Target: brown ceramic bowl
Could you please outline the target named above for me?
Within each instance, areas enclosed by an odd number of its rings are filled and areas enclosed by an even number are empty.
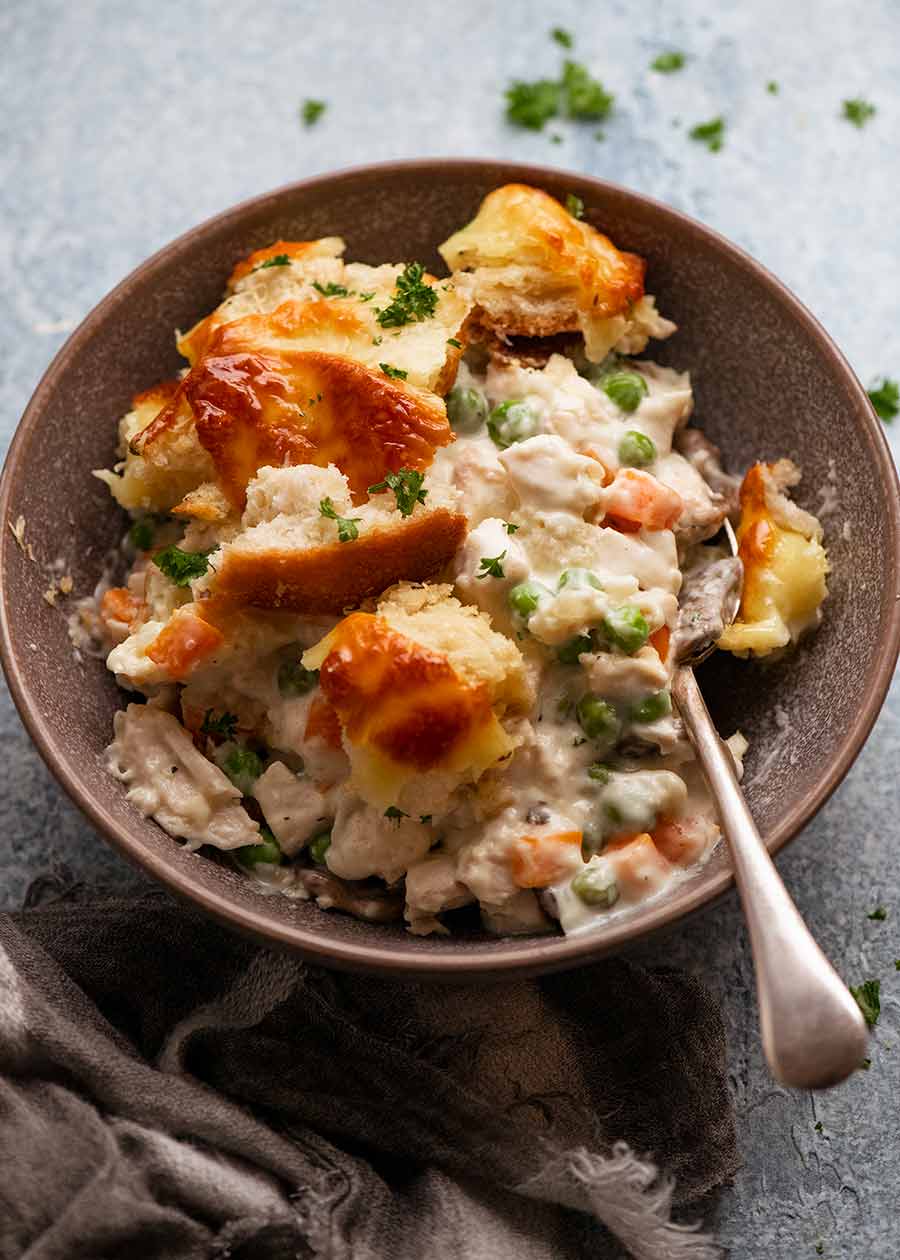
[[[121,785],[104,773],[102,757],[122,695],[100,660],[76,662],[67,638],[65,615],[46,604],[44,562],[64,556],[78,595],[94,588],[106,550],[121,534],[124,518],[90,470],[112,462],[116,423],[132,396],[180,367],[172,336],[216,305],[235,260],[277,238],[346,237],[349,258],[375,263],[415,258],[441,269],[435,246],[470,218],[488,190],[512,180],[538,185],[561,199],[570,191],[584,199],[590,221],[648,261],[648,287],[682,330],[651,355],[693,372],[697,422],[720,445],[731,468],[784,454],[803,466],[799,501],[816,510],[832,477],[839,504],[825,522],[833,570],[824,626],[783,664],[765,668],[721,657],[703,668],[701,680],[720,728],[727,735],[739,726],[751,741],[745,783],[749,804],[772,853],[792,838],[829,796],[855,759],[883,702],[898,652],[900,503],[893,462],[865,393],[842,356],[806,309],[769,273],[714,232],[643,196],[575,174],[487,161],[422,161],[361,168],[309,180],[247,202],[193,229],[143,264],[97,306],[57,355],[27,408],[9,452],[0,490],[3,662],[16,704],[43,757],[73,799],[119,850],[174,892],[236,929],[335,967],[449,978],[535,973],[585,962],[665,927],[710,902],[730,886],[731,875],[724,845],[702,871],[671,893],[592,934],[566,938],[411,937],[401,928],[370,925],[302,903],[260,894],[240,875],[208,857],[189,853],[127,802]],[[37,564],[21,552],[6,524],[23,515]]]

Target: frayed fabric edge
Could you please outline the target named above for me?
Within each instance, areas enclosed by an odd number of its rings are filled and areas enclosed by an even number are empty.
[[[662,1177],[653,1163],[638,1158],[624,1142],[615,1144],[605,1157],[582,1148],[560,1152],[548,1151],[548,1159],[541,1171],[516,1187],[517,1193],[590,1213],[614,1233],[636,1260],[721,1260],[726,1252],[707,1234],[701,1233],[699,1224],[679,1224],[671,1220],[673,1181]]]

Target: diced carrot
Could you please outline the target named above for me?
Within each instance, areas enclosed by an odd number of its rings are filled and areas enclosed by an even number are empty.
[[[623,837],[619,843],[607,844],[603,851],[612,864],[620,894],[626,900],[637,900],[660,888],[671,873],[671,865],[655,846],[652,836],[646,832],[629,838]]]
[[[581,864],[581,851],[582,833],[578,831],[553,833],[543,836],[525,835],[518,837],[512,850],[511,859],[512,876],[515,884],[522,888],[538,888],[545,887],[561,879],[576,866]]]
[[[649,643],[656,651],[662,662],[666,661],[669,653],[670,637],[670,630],[667,625],[663,625],[649,636]]]
[[[606,497],[607,516],[614,528],[626,528],[622,523],[632,523],[650,530],[671,529],[681,514],[683,505],[680,495],[650,474],[641,470],[626,468],[618,471]]]
[[[100,616],[105,625],[109,626],[110,622],[118,622],[130,627],[137,619],[141,608],[141,602],[131,591],[123,587],[115,587],[107,590],[102,597],[100,605]]]
[[[316,696],[313,700],[308,714],[305,728],[304,737],[308,739],[318,737],[331,747],[339,750],[342,746],[342,728],[338,713],[328,700],[320,696]]]
[[[217,650],[225,639],[220,631],[206,621],[186,610],[178,610],[145,651],[148,657],[163,668],[173,681],[184,681],[199,663]]]
[[[701,855],[706,843],[706,834],[704,828],[698,825],[696,819],[686,818],[678,820],[663,817],[658,820],[653,832],[653,840],[658,850],[672,864],[685,867],[693,863]]]

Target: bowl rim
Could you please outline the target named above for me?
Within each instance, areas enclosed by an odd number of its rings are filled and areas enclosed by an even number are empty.
[[[765,840],[772,856],[800,831],[837,788],[861,750],[882,707],[900,650],[900,484],[890,447],[861,382],[820,322],[774,274],[720,233],[659,200],[611,182],[565,169],[485,158],[425,157],[350,166],[292,182],[242,201],[186,230],[131,271],[93,307],[56,353],[29,400],[11,441],[0,480],[0,526],[11,519],[11,500],[18,467],[58,377],[132,288],[193,246],[197,239],[308,190],[374,176],[388,179],[394,174],[477,171],[492,180],[535,184],[567,178],[601,199],[615,197],[634,200],[713,244],[778,299],[810,335],[848,390],[847,405],[856,408],[862,419],[861,432],[891,505],[887,566],[895,592],[867,693],[829,768],[796,801]],[[611,923],[606,931],[568,936],[503,938],[504,949],[430,954],[405,948],[393,937],[390,944],[328,940],[328,934],[269,918],[265,912],[205,885],[199,877],[176,869],[162,854],[148,851],[87,791],[31,693],[12,638],[6,584],[0,581],[0,660],[21,720],[51,772],[80,810],[125,857],[173,893],[229,927],[273,947],[289,949],[323,965],[357,972],[390,973],[434,979],[491,979],[514,972],[521,976],[559,970],[591,961],[669,929],[719,899],[733,886],[733,872],[725,868],[676,906],[666,897],[650,904],[638,930],[632,919]],[[14,542],[4,527],[0,539],[0,578]],[[542,952],[539,944],[553,939],[554,949]]]

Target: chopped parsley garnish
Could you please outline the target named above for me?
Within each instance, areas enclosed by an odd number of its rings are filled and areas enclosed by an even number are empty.
[[[382,327],[399,327],[411,322],[421,321],[434,315],[438,299],[437,291],[423,280],[424,266],[420,263],[414,262],[407,265],[396,281],[394,300],[385,308],[378,311],[377,320]]]
[[[290,265],[290,257],[286,254],[282,253],[274,256],[262,262],[255,270],[260,270],[274,267],[278,267]]]
[[[879,906],[867,915],[868,919],[881,922],[887,918],[887,912],[885,908],[881,906]]]
[[[562,135],[558,133],[554,133],[550,135],[550,142],[556,144],[561,144],[563,139]]]
[[[559,27],[554,27],[550,33],[553,40],[562,47],[570,50],[573,46],[574,40],[572,34],[563,28]]]
[[[150,549],[153,543],[155,532],[153,521],[148,518],[142,518],[134,523],[129,531],[129,539],[133,546],[138,550],[146,551]]]
[[[326,297],[345,297],[349,296],[349,290],[343,285],[333,282],[329,282],[323,286],[320,282],[313,281],[312,286],[321,294]]]
[[[421,824],[428,825],[432,822],[432,814],[421,815],[419,820]]]
[[[397,368],[390,364],[382,362],[378,364],[384,374],[390,378],[395,379],[406,380],[408,375],[408,371]]]
[[[509,522],[504,522],[504,528],[508,535],[511,535],[518,531],[520,527],[519,525]]]
[[[320,500],[319,509],[321,515],[336,522],[339,542],[344,543],[358,539],[359,532],[356,524],[362,518],[343,518],[337,514],[330,497]]]
[[[822,1134],[823,1130],[823,1124],[821,1121],[817,1121],[815,1125],[814,1124],[814,1129],[817,1133]]]
[[[684,67],[686,58],[682,52],[673,50],[660,54],[651,62],[650,67],[653,70],[660,73],[670,73],[678,71]]]
[[[447,338],[447,344],[459,349],[462,349],[462,344],[458,339],[454,338]]]
[[[860,1069],[868,1071],[871,1066],[871,1058],[864,1058],[860,1064]],[[818,1252],[818,1254],[822,1254],[822,1252]]]
[[[479,563],[480,572],[476,576],[479,580],[488,577],[503,578],[505,575],[501,562],[505,558],[506,550],[493,558],[482,558]]]
[[[900,386],[897,382],[884,377],[881,383],[868,391],[868,396],[876,413],[884,422],[888,423],[896,417],[900,408]]]
[[[876,979],[868,979],[858,986],[849,986],[850,991],[857,1003],[869,1027],[873,1027],[877,1022],[880,1012],[880,981]]]
[[[900,959],[896,959],[894,962],[895,969],[899,971],[900,971]]]
[[[384,817],[400,822],[399,819],[408,817],[408,814],[401,810],[397,807],[392,805],[387,808],[384,812]]]
[[[565,208],[570,215],[577,220],[583,219],[584,215],[584,203],[582,199],[573,193],[567,193],[565,200]]]
[[[371,300],[375,295],[375,291],[368,292],[361,292],[357,295],[361,301],[367,302]]]
[[[173,544],[160,551],[154,556],[153,561],[156,565],[176,586],[186,587],[194,580],[204,575],[208,570],[210,550],[196,553],[185,551]]]
[[[213,717],[214,709],[207,709],[200,730],[200,734],[211,735],[222,735],[227,741],[236,739],[238,716],[225,711],[218,717]]]
[[[302,121],[306,127],[310,127],[315,124],[322,115],[327,107],[325,101],[308,98],[303,103],[300,110]]]
[[[506,118],[509,123],[526,129],[538,131],[542,130],[546,122],[558,114],[560,99],[560,84],[554,81],[543,79],[530,82],[515,79],[506,90]]]
[[[373,346],[378,346],[382,344],[383,340],[383,336],[380,335],[372,339]]]
[[[698,124],[690,130],[689,137],[693,140],[706,144],[710,152],[718,152],[723,147],[725,130],[725,122],[721,116],[704,123]]]
[[[850,122],[858,128],[862,128],[876,113],[876,107],[862,98],[844,99],[842,104],[843,110],[843,118]]]
[[[564,64],[562,82],[561,86],[567,114],[572,119],[598,121],[608,117],[615,97],[605,91],[601,82],[591,77],[585,65],[568,59]]]
[[[779,93],[779,85],[777,81],[771,80],[766,83],[766,90],[769,94],[776,95]]]
[[[411,515],[417,503],[424,504],[428,492],[422,488],[424,480],[424,473],[406,468],[402,468],[396,472],[388,473],[383,481],[368,487],[369,494],[383,492],[389,489],[394,493],[398,509],[404,518]]]

